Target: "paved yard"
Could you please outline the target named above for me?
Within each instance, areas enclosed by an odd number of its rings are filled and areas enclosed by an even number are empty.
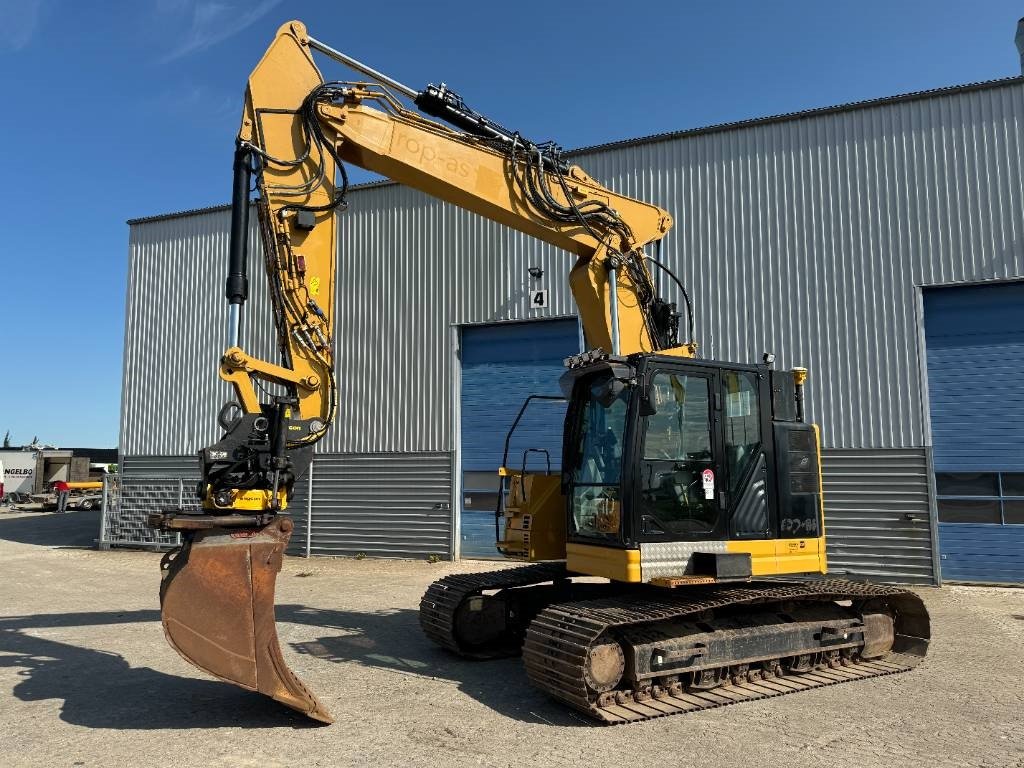
[[[471,663],[454,658],[424,641],[415,622],[418,599],[429,582],[447,573],[485,566],[366,560],[287,559],[278,587],[279,631],[286,658],[338,719],[334,726],[319,727],[264,698],[206,678],[181,660],[164,642],[158,614],[158,554],[126,551],[99,552],[89,549],[98,525],[96,512],[62,515],[0,514],[0,752],[4,766],[314,766],[381,765],[594,766],[759,765],[863,767],[942,766],[1024,766],[1024,590],[957,587],[921,591],[933,616],[933,645],[926,663],[911,673],[825,688],[795,695],[614,728],[596,726],[531,689],[517,660]]]

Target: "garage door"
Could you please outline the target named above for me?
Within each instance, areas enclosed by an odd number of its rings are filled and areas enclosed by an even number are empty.
[[[558,379],[564,370],[563,359],[580,351],[577,320],[554,320],[466,327],[462,330],[461,441],[463,504],[461,511],[461,556],[468,558],[495,558],[500,556],[494,546],[494,511],[497,500],[497,469],[501,463],[506,435],[525,399],[531,395],[559,395]],[[550,456],[552,471],[560,469],[562,423],[565,410],[564,403],[533,401],[517,428],[509,452],[509,465],[521,468],[526,449],[545,449]],[[543,471],[547,464],[544,454],[529,453],[528,468]]]
[[[1024,283],[934,289],[925,292],[925,319],[929,393],[938,511],[942,578],[954,581],[1024,583]]]

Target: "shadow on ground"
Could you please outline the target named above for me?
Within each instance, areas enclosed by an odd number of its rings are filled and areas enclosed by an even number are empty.
[[[94,548],[98,537],[101,513],[97,510],[60,513],[41,513],[22,516],[0,515],[0,539],[14,542],[54,547],[75,548]]]
[[[267,698],[229,684],[205,679],[174,676],[145,667],[133,667],[120,655],[35,636],[34,630],[160,621],[156,609],[121,612],[86,612],[0,617],[0,667],[17,667],[22,680],[15,685],[14,695],[23,702],[62,698],[61,720],[90,728],[139,729],[183,729],[229,727],[314,727],[318,724]],[[481,662],[465,661],[431,644],[420,632],[416,611],[407,609],[375,612],[335,611],[290,604],[277,606],[278,620],[323,628],[325,634],[314,641],[290,644],[293,650],[332,663],[352,663],[456,682],[462,692],[514,720],[564,725],[591,725],[585,718],[557,704],[530,685],[519,658]],[[314,691],[322,687],[315,678],[306,681]]]
[[[23,702],[62,698],[61,719],[68,723],[93,728],[109,728],[121,730],[148,729],[186,729],[228,727],[307,727],[315,723],[261,696],[220,682],[174,676],[145,667],[133,667],[120,655],[35,637],[18,630],[0,629],[0,666],[21,668],[22,681],[16,684],[13,694]]]
[[[498,712],[519,721],[564,725],[593,725],[591,721],[555,702],[530,684],[520,658],[474,661],[460,658],[436,646],[426,638],[420,629],[417,610],[399,609],[376,612],[361,612],[317,609],[299,605],[280,605],[277,611],[278,620],[310,625],[330,631],[315,640],[290,644],[292,650],[334,663],[356,663],[403,673],[448,680],[457,683],[460,691]]]

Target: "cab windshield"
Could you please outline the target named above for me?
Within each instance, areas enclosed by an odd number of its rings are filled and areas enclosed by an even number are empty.
[[[584,401],[579,405],[579,422],[572,471],[573,490],[570,499],[574,534],[603,538],[618,538],[621,525],[621,503],[620,484],[629,390],[607,375],[596,378],[585,387]]]

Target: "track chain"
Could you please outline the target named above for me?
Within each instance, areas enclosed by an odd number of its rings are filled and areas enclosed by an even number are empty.
[[[678,593],[605,598],[552,605],[540,612],[528,628],[522,654],[530,681],[551,696],[606,724],[617,724],[706,709],[860,679],[903,672],[918,664],[926,652],[929,634],[927,613],[919,597],[910,592],[894,587],[837,580],[822,580],[797,583],[772,582],[734,587],[720,585],[687,589]],[[865,661],[746,682],[728,684],[709,690],[653,689],[653,695],[635,695],[630,690],[598,695],[586,685],[584,670],[590,647],[610,629],[673,620],[733,605],[791,601],[877,600],[886,602],[895,613],[896,639],[893,652],[881,660]]]
[[[421,627],[428,638],[444,648],[463,656],[473,658],[493,658],[496,654],[469,652],[460,646],[455,630],[455,619],[457,611],[464,601],[487,590],[497,590],[538,584],[563,578],[567,575],[564,563],[555,562],[533,564],[520,567],[478,573],[449,575],[430,585],[420,602],[419,620]]]

